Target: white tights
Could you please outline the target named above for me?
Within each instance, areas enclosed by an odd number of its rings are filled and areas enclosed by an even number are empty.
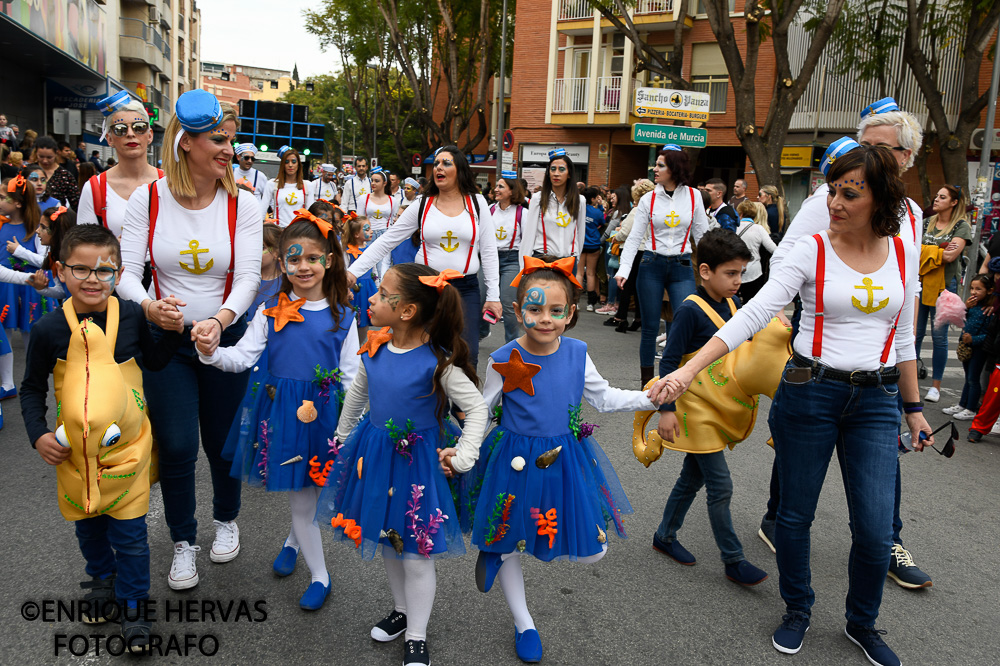
[[[0,387],[4,390],[9,390],[15,387],[13,375],[13,353],[8,353],[0,356]]]
[[[515,622],[515,630],[520,633],[536,627],[527,608],[524,581],[520,553],[512,552],[501,557],[503,563],[498,573],[499,582]],[[592,564],[598,562],[606,553],[608,547],[604,544],[600,553],[578,559],[577,562],[583,564]]]
[[[395,610],[406,615],[407,619],[406,640],[426,640],[426,629],[432,609],[436,590],[436,573],[434,560],[428,559],[401,559],[390,556],[383,559],[390,587],[394,600]]]
[[[289,493],[291,509],[292,529],[286,544],[295,548],[301,552],[311,573],[313,582],[319,582],[326,586],[331,585],[325,562],[320,531],[315,521],[315,517],[320,488],[316,487],[307,487],[297,491],[293,491]]]

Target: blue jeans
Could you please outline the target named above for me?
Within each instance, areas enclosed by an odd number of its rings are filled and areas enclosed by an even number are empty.
[[[612,255],[605,251],[606,271],[608,279],[608,284],[607,303],[613,304],[618,302],[619,291],[617,283],[615,279],[620,263],[620,257]]]
[[[462,336],[469,347],[471,362],[475,368],[478,363],[480,322],[482,318],[482,304],[480,300],[479,281],[476,274],[469,274],[462,278],[451,280],[450,283],[458,289],[462,300],[464,319],[464,327]]]
[[[673,542],[696,495],[703,485],[706,489],[709,518],[715,540],[720,550],[722,560],[726,565],[745,560],[741,544],[734,530],[729,507],[733,491],[733,484],[723,450],[715,453],[701,454],[686,453],[681,472],[667,501],[661,522],[657,530],[657,538],[668,543]]]
[[[941,381],[948,357],[948,331],[949,325],[945,323],[939,327],[934,323],[936,307],[924,305],[921,301],[918,306],[915,336],[915,344],[917,357],[921,357],[921,349],[929,317],[932,325],[932,341],[933,345],[932,358],[932,380]],[[947,290],[957,293],[957,279],[952,279],[947,286]]]
[[[221,453],[246,389],[250,370],[239,373],[228,373],[200,362],[192,343],[186,339],[166,368],[158,372],[143,372],[143,379],[151,426],[159,448],[160,485],[164,503],[164,516],[174,542],[183,541],[195,544],[197,532],[195,485],[195,467],[198,456],[199,430],[202,445],[209,463],[213,488],[213,518],[222,522],[235,520],[240,510],[241,479],[230,476],[231,461],[224,460]],[[245,318],[239,318],[222,335],[220,347],[234,346],[247,329]]]
[[[959,405],[974,412],[978,410],[982,392],[981,375],[987,359],[982,347],[974,348],[971,360],[963,362],[965,374],[965,381]]]
[[[661,306],[663,299],[663,290],[667,290],[672,307],[675,312],[685,298],[695,292],[696,284],[689,254],[667,256],[645,251],[638,265],[632,270],[638,270],[638,278],[636,286],[642,321],[640,348],[640,367],[650,367],[654,365],[656,344],[656,338],[659,332]],[[669,336],[670,324],[666,324],[666,332]]]
[[[81,552],[86,562],[86,573],[91,577],[104,579],[116,572],[115,596],[120,601],[149,599],[150,577],[150,554],[147,538],[146,515],[126,520],[119,520],[107,515],[101,515],[76,521],[75,529]]]
[[[809,616],[815,597],[810,582],[810,529],[831,457],[836,450],[846,493],[852,542],[849,560],[849,587],[846,602],[846,621],[871,628],[877,618],[892,547],[894,483],[898,467],[896,439],[899,431],[898,386],[859,387],[820,378],[799,385],[781,381],[770,411],[769,423],[775,444],[780,482],[780,496],[775,533],[780,592],[789,611]]]
[[[498,251],[500,278],[500,299],[503,306],[503,324],[505,335],[505,342],[509,342],[520,336],[520,328],[515,315],[514,306],[517,288],[510,285],[519,272],[519,250],[514,250],[502,250]],[[480,339],[489,334],[491,325],[480,316]],[[485,279],[481,277],[480,294],[483,303],[486,299],[486,292]]]

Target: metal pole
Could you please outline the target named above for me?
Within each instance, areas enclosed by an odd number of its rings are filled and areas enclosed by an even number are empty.
[[[967,249],[966,254],[970,262],[971,275],[976,275],[980,261],[982,230],[984,218],[983,211],[984,205],[989,199],[989,186],[992,181],[992,173],[990,167],[990,161],[995,123],[997,94],[1000,86],[1000,69],[997,65],[997,58],[994,57],[984,138],[976,187],[973,202],[975,209],[974,215],[978,218],[975,222],[973,241]],[[971,286],[971,279],[964,279],[962,287],[962,297],[963,301],[968,299]],[[998,31],[1000,31],[1000,21],[998,21]]]
[[[505,77],[507,21],[507,0],[503,0],[502,17],[502,31],[501,52],[499,74],[499,85],[497,125],[496,133],[498,146],[496,165],[496,171],[494,184],[496,185],[501,177],[502,171],[502,159],[504,150],[503,141],[503,136],[505,124]]]
[[[344,107],[339,107],[342,113],[342,120],[340,126],[340,164],[337,165],[338,170],[340,169],[343,163],[344,150],[343,135],[344,126],[345,120],[345,111]]]
[[[352,158],[356,160],[356,129],[357,125],[356,121],[352,121]]]

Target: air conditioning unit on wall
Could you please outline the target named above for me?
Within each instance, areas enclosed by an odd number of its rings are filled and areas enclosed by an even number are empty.
[[[986,130],[982,128],[978,128],[973,131],[970,140],[970,147],[977,150],[981,150],[983,148]],[[994,134],[991,146],[992,150],[1000,150],[1000,130],[994,130]]]
[[[149,21],[152,23],[159,23],[160,19],[160,8],[152,6],[147,9],[149,9]]]

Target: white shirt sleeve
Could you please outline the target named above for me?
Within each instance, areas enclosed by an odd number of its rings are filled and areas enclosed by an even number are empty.
[[[488,410],[488,414],[492,414],[496,406],[500,404],[502,395],[503,377],[493,369],[494,362],[492,357],[488,357],[488,364],[486,372],[483,393],[484,399],[487,405]],[[486,428],[488,428],[490,424],[488,420]]]
[[[540,201],[541,193],[537,192],[531,195],[528,208],[526,212],[522,217],[522,233],[521,242],[519,250],[519,267],[523,270],[524,264],[524,258],[533,254],[537,233],[540,210]]]
[[[587,221],[586,212],[587,204],[584,195],[579,195],[577,216],[576,247],[575,255],[578,260],[581,255],[586,236],[586,227]]]
[[[916,359],[914,322],[916,303],[920,288],[919,272],[919,251],[904,240],[906,255],[904,302],[898,321],[894,345],[897,364],[903,362]],[[890,253],[894,256],[894,249],[890,249]]]
[[[362,276],[373,268],[399,244],[410,237],[419,225],[418,215],[419,205],[411,205],[400,216],[396,223],[390,226],[382,235],[366,248],[354,263],[346,270],[356,277]],[[484,211],[488,214],[488,210]]]
[[[89,179],[88,179],[82,188],[77,210],[77,224],[98,224],[96,212],[94,208],[92,188]]]
[[[148,209],[149,205],[149,187],[141,184],[130,197],[127,204],[121,239],[121,250],[124,272],[117,288],[118,295],[140,304],[149,297],[142,285],[142,280],[148,245],[149,223]],[[258,263],[261,254],[258,249]]]
[[[643,390],[625,390],[612,387],[599,373],[588,352],[586,358],[584,391],[583,396],[586,401],[600,412],[611,412],[649,410],[656,409]]]
[[[696,192],[694,195],[695,202],[694,207],[691,234],[691,239],[694,244],[697,244],[710,227],[708,215],[700,199],[700,192]],[[686,186],[693,192],[693,188]],[[716,222],[713,217],[712,222]],[[691,244],[688,244],[689,249]]]
[[[339,368],[343,375],[342,384],[345,391],[349,389],[357,375],[361,364],[361,360],[358,354],[360,346],[356,320],[353,316],[351,311],[347,311],[343,316],[351,316],[351,326],[346,336],[340,352],[340,359]]]
[[[346,392],[344,402],[340,413],[336,436],[341,442],[345,441],[361,418],[368,404],[367,377],[364,363],[359,363],[357,372],[350,386]]]
[[[495,225],[489,206],[484,197],[476,195],[480,216],[478,228],[479,240],[479,257],[486,285],[486,301],[500,301],[499,269],[499,261],[496,244]]]
[[[13,253],[14,257],[28,263],[37,268],[41,268],[43,262],[49,251],[49,247],[42,245],[40,251],[36,253],[30,250],[25,246],[19,244]],[[37,245],[37,235],[35,244]]]
[[[229,296],[222,304],[220,309],[227,309],[235,313],[237,318],[244,314],[252,303],[259,287],[261,276],[261,249],[263,242],[263,225],[259,207],[256,199],[251,193],[241,190],[238,197],[237,220],[234,245],[233,281]]]
[[[28,284],[29,280],[32,275],[31,273],[16,271],[5,266],[0,265],[0,281],[8,283],[24,285]]]
[[[759,225],[754,225],[757,229],[757,233],[759,240],[759,245],[773,255],[777,247],[767,232]]]
[[[637,254],[644,239],[644,233],[639,233],[638,230],[645,230],[649,225],[651,193],[647,193],[640,200],[635,208],[630,213],[633,217],[630,231],[623,247],[619,269],[615,276],[627,279],[630,274]]]
[[[441,383],[446,394],[465,414],[465,421],[463,431],[456,446],[457,452],[451,463],[457,472],[462,473],[471,470],[479,456],[480,448],[489,419],[489,411],[482,395],[476,386],[460,368],[450,365],[442,375]]]
[[[268,338],[268,317],[262,314],[267,305],[262,303],[258,308],[244,335],[235,346],[227,347],[218,347],[210,357],[198,351],[199,360],[203,363],[220,369],[226,372],[241,372],[254,366],[258,361],[266,347]]]

